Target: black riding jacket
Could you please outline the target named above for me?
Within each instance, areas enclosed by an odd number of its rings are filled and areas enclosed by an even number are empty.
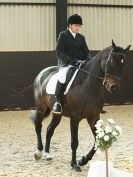
[[[62,67],[64,67],[71,64],[72,65],[76,64],[78,60],[89,60],[90,58],[90,53],[85,40],[84,36],[78,33],[76,33],[76,35],[75,39],[69,30],[67,30],[60,33],[57,42],[56,50],[56,54],[58,61],[58,65]]]

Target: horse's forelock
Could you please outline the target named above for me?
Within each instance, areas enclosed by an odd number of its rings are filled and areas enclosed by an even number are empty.
[[[108,55],[112,48],[112,46],[108,47],[102,50],[97,54],[101,55]],[[114,49],[112,50],[116,53],[124,53],[124,49],[122,47],[118,46]]]
[[[117,46],[114,51],[114,52],[119,53],[124,53],[124,49],[121,47]]]
[[[99,52],[97,55],[102,56],[104,58],[106,58],[109,54],[112,48],[112,46],[108,47]],[[113,52],[116,53],[124,53],[124,49],[121,47],[117,46],[114,50],[113,48]]]

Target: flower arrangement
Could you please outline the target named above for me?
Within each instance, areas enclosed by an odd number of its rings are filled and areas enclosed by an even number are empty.
[[[95,124],[96,130],[96,136],[95,149],[99,148],[99,149],[103,151],[107,148],[107,149],[112,146],[112,143],[116,141],[118,138],[118,136],[122,134],[122,131],[121,127],[118,126],[113,119],[108,119],[107,121],[107,125],[105,125],[103,124],[103,120],[101,120],[97,121],[96,126]]]
[[[97,121],[96,126],[95,124],[96,132],[96,137],[95,146],[95,150],[99,148],[101,151],[105,151],[106,161],[106,177],[109,177],[108,170],[108,147],[109,149],[112,145],[114,141],[115,142],[118,138],[118,136],[122,134],[122,130],[121,127],[118,126],[113,119],[108,119],[107,121],[107,125],[104,125],[104,124],[103,120],[101,120]]]

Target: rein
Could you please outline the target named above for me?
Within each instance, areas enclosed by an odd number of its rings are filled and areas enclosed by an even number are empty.
[[[105,70],[105,74],[104,77],[101,77],[91,73],[92,72],[89,72],[80,68],[82,65],[82,63],[80,63],[79,68],[79,70],[89,75],[97,78],[101,80],[104,80],[107,75],[107,64],[110,59],[112,52],[112,48],[108,57]]]
[[[89,75],[97,78],[101,80],[104,80],[104,78],[91,73],[92,72],[89,72],[80,68],[79,69],[79,70]]]

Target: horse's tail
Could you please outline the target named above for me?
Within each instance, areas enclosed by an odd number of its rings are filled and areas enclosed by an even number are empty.
[[[36,118],[37,110],[32,110],[30,116],[30,118],[34,124]],[[42,116],[43,116],[43,120],[44,119],[49,116],[49,115],[51,111],[52,110],[48,107],[47,109]]]

